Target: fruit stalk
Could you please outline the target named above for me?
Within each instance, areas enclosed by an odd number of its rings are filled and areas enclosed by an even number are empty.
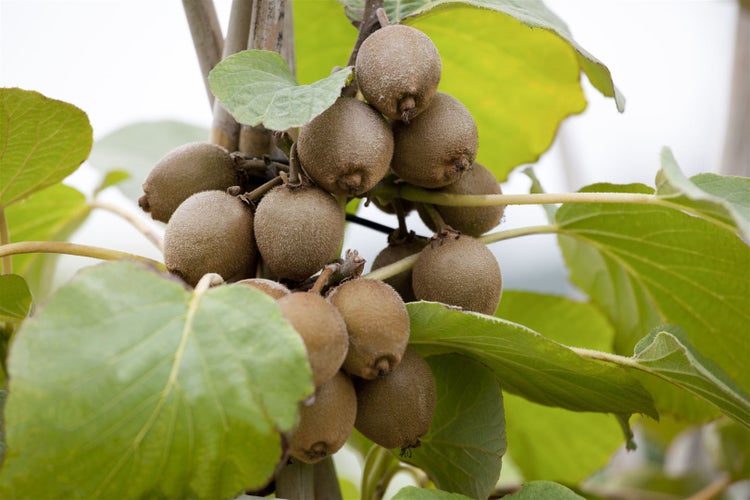
[[[207,94],[209,105],[213,110],[214,98],[208,83],[208,73],[221,59],[223,48],[223,37],[215,8],[212,0],[183,0],[183,6],[187,19]]]

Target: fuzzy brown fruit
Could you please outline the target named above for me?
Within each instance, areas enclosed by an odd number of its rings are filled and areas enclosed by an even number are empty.
[[[343,364],[343,370],[352,375],[367,379],[385,376],[399,364],[408,343],[410,328],[410,321],[404,302],[396,291],[389,285],[381,281],[361,278],[347,281],[333,289],[326,299],[338,309],[344,319],[349,337],[349,350]]]
[[[399,366],[387,376],[371,380],[354,379],[357,398],[357,415],[354,427],[372,441],[388,449],[399,448],[403,450],[420,446],[420,437],[428,432],[435,411],[436,395],[435,379],[427,362],[411,349],[407,349]]]
[[[167,225],[164,238],[164,256],[166,268],[171,272],[178,275],[194,287],[205,273],[217,273],[227,282],[236,281],[251,276],[256,265],[257,251],[253,237],[254,219],[249,207],[239,199],[222,191],[205,191],[192,195],[179,206],[170,219]]]
[[[405,238],[395,241],[390,241],[387,247],[380,251],[373,261],[372,266],[373,271],[394,263],[402,259],[418,253],[424,248],[428,241],[427,239],[418,237],[412,233]],[[412,267],[397,274],[383,280],[394,288],[399,294],[405,302],[416,301],[412,285]]]
[[[224,190],[240,183],[233,160],[228,151],[220,146],[211,143],[197,142],[182,145],[172,150],[159,160],[150,172],[142,186],[144,193],[138,200],[139,205],[145,212],[149,212],[154,220],[167,222],[180,204],[190,196],[201,191],[214,190]]]
[[[289,294],[277,300],[279,306],[284,316],[299,334],[303,340],[306,348],[308,360],[312,369],[314,385],[319,388],[339,371],[346,357],[349,346],[349,338],[345,322],[338,310],[318,294],[309,292],[298,292]]]
[[[340,97],[333,105],[302,127],[296,146],[298,158],[303,169],[314,182],[328,192],[344,196],[354,196],[359,195],[371,189],[385,176],[388,171],[394,148],[393,135],[389,125],[379,113],[367,104],[354,98]]]
[[[315,463],[333,454],[343,446],[353,429],[357,411],[357,399],[352,382],[346,374],[339,372],[316,391],[314,401],[310,406],[301,405],[298,424],[288,437],[289,452],[291,456],[307,463]]]
[[[394,173],[408,183],[425,188],[439,188],[455,182],[474,162],[478,147],[478,136],[476,124],[468,109],[455,98],[439,91],[433,98],[429,107],[422,112],[408,124],[397,122],[393,123],[394,141],[394,152],[391,167]]]
[[[344,233],[344,211],[335,198],[320,188],[309,186],[291,187],[285,186],[278,186],[265,195],[258,204],[255,215],[255,237],[261,256],[271,272],[279,277],[298,281],[306,279],[338,256]]]
[[[412,283],[416,298],[420,300],[433,301],[460,307],[465,310],[493,315],[500,301],[502,290],[502,277],[499,265],[495,257],[485,244],[470,236],[449,232],[436,237],[421,251],[412,271]]]
[[[358,52],[355,65],[355,75],[360,90],[367,101],[382,113],[393,120],[410,121],[428,106],[437,89],[440,80],[442,67],[439,53],[431,39],[421,31],[405,25],[389,25],[378,30],[365,39]]]
[[[499,205],[483,207],[465,207],[434,205],[445,223],[455,230],[471,236],[477,237],[494,228],[500,223],[505,209],[505,205]],[[469,195],[483,195],[502,194],[500,186],[492,173],[484,166],[475,162],[472,168],[466,172],[455,182],[436,191],[438,193]],[[421,219],[433,232],[439,229],[424,211],[418,207],[417,209]]]
[[[240,280],[238,284],[249,286],[257,289],[265,293],[274,299],[278,299],[291,293],[287,287],[280,283],[272,280],[261,278],[247,278],[249,279]]]

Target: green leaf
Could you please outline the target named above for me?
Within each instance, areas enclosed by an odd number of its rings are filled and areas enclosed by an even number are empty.
[[[410,343],[424,356],[454,352],[463,354],[485,364],[495,373],[504,389],[541,404],[560,407],[576,411],[588,411],[620,414],[643,413],[656,418],[657,414],[650,396],[636,379],[620,368],[583,358],[568,348],[520,325],[481,314],[461,312],[438,303],[416,302],[407,304],[411,320]]]
[[[750,178],[735,176],[726,176],[708,173],[700,174],[689,179],[681,171],[670,149],[665,147],[661,152],[662,166],[656,177],[657,195],[677,208],[684,208],[733,231],[737,230],[746,240],[750,242]]]
[[[726,419],[715,422],[713,429],[713,434],[716,438],[718,442],[716,449],[718,455],[717,460],[721,468],[729,472],[733,480],[737,481],[750,478],[750,430],[737,424],[737,423]]]
[[[176,121],[157,121],[153,122],[138,122],[113,131],[95,142],[88,162],[107,177],[115,166],[119,170],[125,171],[130,175],[130,179],[119,182],[118,187],[131,200],[136,201],[143,193],[141,186],[150,171],[159,160],[172,149],[185,143],[204,141],[208,140],[209,134],[207,129]]]
[[[85,220],[91,210],[84,195],[72,187],[58,184],[33,194],[22,201],[7,208],[6,213],[12,242],[31,241],[66,241]],[[34,297],[39,302],[45,297],[51,288],[54,271],[58,256],[54,254],[28,254],[13,256],[13,265],[15,272],[23,276],[27,281]]]
[[[487,498],[497,483],[506,447],[502,391],[494,374],[480,363],[459,355],[445,355],[426,358],[436,379],[437,393],[436,410],[429,432],[421,438],[421,446],[406,453],[401,459],[424,469],[439,489],[462,494],[475,498]]]
[[[50,99],[39,93],[15,88],[0,88],[0,164],[0,205],[8,206],[44,188],[59,182],[79,167],[89,154],[93,140],[92,129],[86,114],[75,106],[61,101]]]
[[[28,315],[31,309],[32,301],[32,296],[27,284],[23,277],[13,274],[7,275],[0,275],[0,290],[2,290],[2,295],[0,295],[0,322],[19,322],[24,320]]]
[[[126,181],[131,178],[130,173],[123,170],[112,170],[107,172],[104,178],[94,192],[94,197],[102,191],[108,188],[122,183]]]
[[[469,500],[469,497],[459,494],[451,493],[440,490],[420,488],[413,486],[407,486],[398,491],[393,497],[393,500]]]
[[[235,54],[221,61],[209,74],[209,85],[214,94],[238,122],[253,126],[261,124],[272,130],[285,130],[289,128],[302,126],[329,107],[339,96],[341,90],[351,75],[351,67],[338,70],[328,77],[308,85],[298,85],[286,62],[278,53],[258,50],[247,50]]]
[[[7,454],[0,476],[0,497],[21,491],[30,498],[60,497],[109,498],[229,498],[266,483],[282,455],[280,431],[289,430],[295,424],[299,401],[312,392],[311,373],[301,338],[283,318],[275,302],[263,293],[242,285],[224,285],[204,291],[189,292],[180,283],[135,263],[121,262],[88,267],[55,294],[17,333],[9,358],[10,387],[6,410]]]
[[[505,499],[520,500],[536,500],[543,499],[566,500],[581,500],[584,498],[574,492],[568,488],[560,484],[548,481],[533,481],[524,484],[520,491],[504,497]]]
[[[622,444],[623,436],[618,422],[609,415],[586,412],[574,412],[536,404],[511,394],[505,394],[506,425],[510,456],[526,480],[544,479],[576,484],[607,463],[614,451]],[[501,318],[524,325],[555,341],[566,345],[606,351],[611,349],[614,332],[606,317],[592,304],[572,301],[566,298],[527,292],[505,291],[496,315]]]
[[[694,349],[683,330],[673,326],[666,326],[654,330],[636,345],[633,359],[639,367],[668,381],[711,403],[725,414],[750,428],[750,395],[729,378],[720,367]]]
[[[616,329],[615,352],[630,356],[635,345],[646,333],[663,324],[676,324],[683,328],[697,351],[719,364],[728,375],[746,390],[750,385],[750,373],[747,369],[747,326],[750,321],[750,247],[734,233],[704,219],[662,206],[626,204],[565,204],[557,211],[557,222],[560,228],[559,242],[573,282],[604,310]],[[658,381],[648,381],[649,390],[656,393],[657,407],[691,419],[701,419],[717,415],[710,407],[686,394]],[[595,184],[584,191],[652,193],[651,189],[641,185],[620,186]]]
[[[563,119],[586,109],[586,99],[580,84],[581,72],[585,73],[592,84],[605,96],[614,97],[618,110],[623,111],[625,100],[614,85],[608,68],[576,43],[563,21],[538,0],[517,1],[509,0],[416,0],[407,2],[387,0],[384,6],[392,22],[402,22],[414,26],[429,35],[440,52],[443,68],[440,89],[458,98],[473,114],[479,129],[480,147],[477,159],[503,181],[515,166],[535,162],[550,146]],[[363,12],[364,0],[344,0],[351,18],[359,19]]]

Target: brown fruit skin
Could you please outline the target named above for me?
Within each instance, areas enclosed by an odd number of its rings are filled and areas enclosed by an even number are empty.
[[[342,369],[349,374],[368,379],[384,376],[397,367],[407,346],[410,332],[410,320],[404,303],[399,295],[390,285],[378,280],[360,278],[344,282],[338,286],[328,295],[327,300],[337,308],[344,319],[349,337],[349,349]]]
[[[466,235],[456,236],[455,232],[432,240],[421,252],[412,270],[412,283],[416,298],[420,300],[433,301],[460,307],[465,310],[493,315],[500,301],[502,290],[502,276],[498,262],[486,245],[474,238]]]
[[[293,457],[306,463],[315,463],[333,454],[343,446],[354,428],[354,423],[357,412],[357,399],[352,381],[347,375],[338,371],[329,381],[316,390],[314,402],[308,406],[301,405],[300,412],[300,418],[296,427],[288,436],[289,454]]]
[[[249,207],[239,199],[222,191],[205,191],[192,195],[179,206],[168,222],[164,237],[164,257],[167,270],[178,275],[193,287],[205,273],[217,273],[227,282],[235,281],[251,276],[255,268],[257,259],[257,250],[253,238],[254,219]]]
[[[447,94],[439,92],[432,99],[430,106],[408,124],[393,122],[394,142],[395,147],[391,165],[392,171],[407,183],[426,188],[439,188],[455,182],[474,162],[478,148],[478,134],[476,124],[468,109],[455,98]]]
[[[389,25],[378,30],[365,39],[358,52],[355,65],[355,75],[360,90],[368,103],[393,120],[410,121],[428,106],[437,89],[440,80],[442,67],[439,53],[435,45],[427,35],[416,29],[405,25]]]
[[[237,283],[255,288],[265,293],[274,299],[278,299],[291,293],[291,291],[287,287],[280,283],[272,280],[261,278],[248,278],[237,282]]]
[[[373,271],[420,252],[429,240],[410,235],[404,241],[391,243],[378,254],[373,261],[372,266]],[[412,285],[412,268],[383,280],[386,283],[392,286],[399,294],[402,298],[404,302],[416,301]]]
[[[435,205],[436,209],[446,224],[456,230],[474,237],[478,237],[497,226],[500,222],[504,213],[505,205],[500,205],[484,207],[459,207]],[[501,188],[494,176],[488,169],[475,161],[472,167],[455,182],[436,191],[437,193],[479,195],[502,194]],[[431,219],[419,206],[417,209],[421,219],[433,232],[438,230]]]
[[[220,146],[210,143],[199,142],[185,144],[173,149],[157,162],[143,183],[144,195],[139,198],[138,203],[145,212],[150,212],[153,219],[167,223],[179,205],[191,195],[202,191],[213,190],[224,190],[239,183],[233,160],[228,151]]]
[[[298,281],[306,279],[318,271],[326,264],[338,257],[344,234],[344,210],[330,194],[317,187],[305,186],[297,188],[290,188],[286,186],[277,186],[263,197],[257,207],[255,215],[255,237],[261,256],[272,273],[279,277]]]
[[[434,415],[436,399],[435,379],[427,362],[411,349],[407,349],[399,366],[387,376],[372,380],[355,379],[355,388],[357,396],[357,417],[354,424],[356,429],[375,443],[389,449],[399,448],[403,450],[420,446],[420,438],[428,432]]]
[[[333,377],[340,369],[346,357],[349,346],[349,338],[344,320],[338,310],[317,293],[304,292],[290,293],[277,300],[279,306],[286,320],[290,323],[303,339],[307,352],[308,359],[313,373],[313,380],[315,387],[319,387]]]
[[[367,104],[354,98],[340,97],[333,105],[302,127],[296,146],[298,158],[307,175],[320,187],[331,193],[344,196],[356,196],[368,191],[382,179],[388,171],[394,148],[393,135],[388,123],[378,112]]]

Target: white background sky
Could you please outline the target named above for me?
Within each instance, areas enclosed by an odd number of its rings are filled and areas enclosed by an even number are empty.
[[[575,39],[610,68],[615,82],[628,100],[625,114],[618,114],[612,99],[605,99],[585,83],[590,105],[585,113],[565,121],[555,144],[536,166],[537,173],[548,191],[574,190],[596,181],[653,183],[661,147],[669,145],[686,174],[717,170],[720,163],[727,117],[731,67],[738,9],[737,0],[549,0],[545,3],[568,23]],[[210,113],[180,0],[0,0],[0,86],[15,86],[39,91],[50,97],[71,102],[88,113],[97,138],[132,122],[148,120],[175,119],[206,127],[210,125]],[[504,242],[494,247],[509,285],[520,288],[557,290],[564,274],[551,238],[542,246],[540,236],[524,240]],[[78,241],[158,256],[140,236],[100,213],[75,237]],[[347,245],[373,258],[385,237],[363,229],[349,231]],[[507,227],[543,222],[541,210],[535,206],[507,210]],[[524,192],[527,188],[525,177],[514,175],[503,187],[505,192]],[[524,281],[533,270],[549,266],[550,280]],[[226,27],[230,1],[215,0],[220,21]]]

